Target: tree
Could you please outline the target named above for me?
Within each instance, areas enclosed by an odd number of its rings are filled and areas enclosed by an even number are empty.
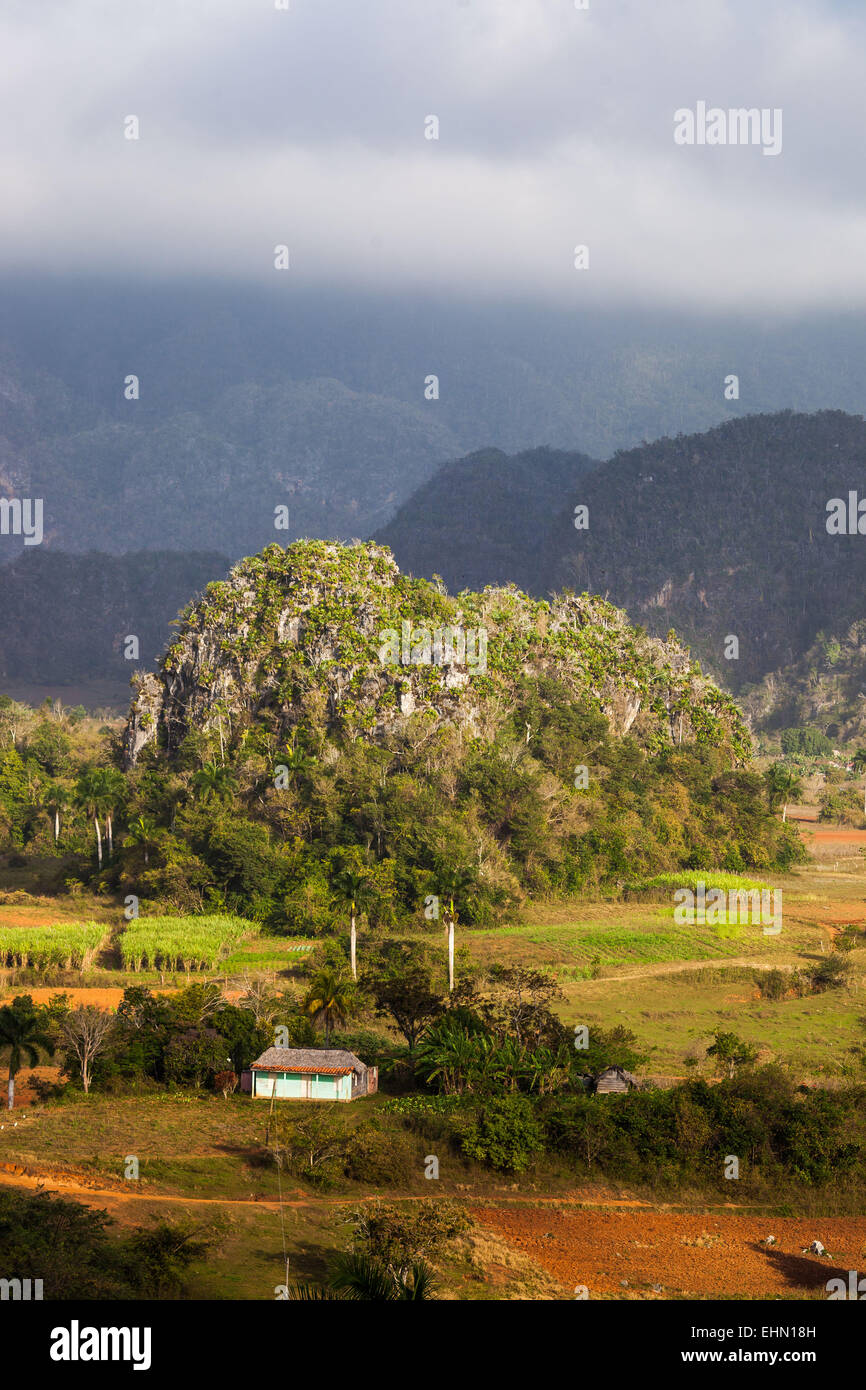
[[[498,1032],[516,1037],[518,1042],[533,1045],[540,1042],[560,1042],[564,1029],[549,1007],[553,1000],[565,997],[555,980],[548,973],[521,966],[494,965],[490,970],[491,986],[489,997],[482,1007],[482,1014],[489,1026]]]
[[[221,1091],[225,1099],[236,1090],[238,1083],[238,1076],[234,1071],[228,1070],[217,1072],[214,1077],[214,1086],[215,1090]]]
[[[361,1253],[348,1253],[336,1257],[330,1275],[330,1288],[347,1300],[370,1301],[430,1301],[433,1297],[434,1282],[431,1268],[422,1260],[415,1261],[408,1270],[401,1271],[396,1277],[379,1261]]]
[[[707,1048],[707,1056],[714,1056],[720,1070],[728,1069],[728,1078],[733,1078],[736,1068],[755,1062],[758,1054],[757,1048],[747,1043],[732,1032],[717,1032],[714,1036],[713,1044]]]
[[[444,1012],[445,999],[435,987],[428,964],[414,957],[403,943],[388,943],[393,947],[379,959],[365,980],[374,1000],[378,1016],[390,1018],[405,1039],[410,1052],[414,1052],[416,1045],[427,1027]]]
[[[220,1240],[220,1227],[214,1224],[201,1229],[188,1222],[176,1223],[152,1216],[152,1228],[138,1228],[129,1240],[129,1247],[140,1286],[145,1296],[152,1299],[177,1297],[183,1291],[184,1277],[190,1265],[204,1257]]]
[[[350,904],[350,960],[353,980],[357,980],[356,951],[356,912],[359,905],[363,908],[371,899],[371,888],[368,878],[347,867],[341,867],[334,876],[332,882],[337,897]]]
[[[352,1226],[354,1252],[383,1263],[395,1278],[409,1269],[414,1261],[437,1257],[450,1241],[468,1230],[472,1223],[461,1206],[447,1199],[429,1200],[409,1203],[368,1202],[354,1209],[349,1218]]]
[[[91,769],[82,773],[77,780],[74,796],[75,802],[93,822],[97,846],[98,866],[101,871],[103,856],[100,819],[107,807],[107,790],[103,775],[104,769]]]
[[[288,1286],[288,1299],[294,1301],[428,1301],[434,1298],[435,1281],[430,1267],[422,1260],[414,1261],[408,1269],[395,1279],[383,1263],[369,1256],[354,1252],[338,1255],[332,1264],[327,1285],[319,1286],[306,1282],[298,1282]]]
[[[203,765],[194,775],[192,781],[194,793],[197,799],[203,802],[208,802],[212,798],[223,799],[232,789],[235,782],[229,768],[219,765],[214,762],[210,762]]]
[[[324,1023],[326,1047],[330,1041],[331,1032],[335,1023],[342,1025],[348,1020],[355,1008],[357,996],[354,982],[344,975],[330,968],[319,970],[311,980],[303,1005],[305,1012],[317,1023]]]
[[[115,768],[105,768],[99,770],[105,811],[106,831],[109,857],[113,854],[113,818],[115,813],[125,800],[127,795],[127,784],[123,774]]]
[[[783,822],[786,821],[787,811],[789,802],[798,800],[802,794],[803,786],[802,779],[793,771],[781,763],[775,763],[764,773],[770,807],[774,810],[783,807]]]
[[[71,1010],[61,1019],[60,1032],[64,1045],[77,1059],[84,1092],[88,1095],[91,1083],[93,1062],[105,1049],[115,1026],[114,1018],[110,1013],[93,1005],[86,1005]]]
[[[280,1167],[284,1161],[290,1172],[301,1174],[315,1182],[327,1176],[327,1168],[346,1156],[347,1140],[343,1127],[336,1122],[337,1118],[333,1113],[334,1105],[320,1104],[303,1109],[294,1119],[278,1121],[275,1138],[271,1145],[274,1158]]]
[[[157,826],[151,818],[141,815],[129,826],[129,828],[123,844],[140,845],[143,849],[145,866],[149,863],[149,850],[154,847],[157,833]]]
[[[52,815],[54,842],[56,846],[58,842],[61,828],[61,814],[70,801],[70,789],[62,783],[54,781],[46,784],[40,791],[40,804]]]
[[[42,1013],[34,1006],[31,996],[24,995],[14,998],[11,1004],[0,1007],[0,1050],[9,1049],[8,1094],[8,1109],[12,1111],[14,1104],[14,1081],[25,1057],[31,1067],[35,1067],[38,1062],[40,1048],[52,1056],[55,1050],[54,1041],[46,1029]]]
[[[473,897],[476,884],[474,873],[464,867],[446,865],[438,870],[437,881],[440,896],[447,900],[445,915],[446,930],[448,937],[448,965],[449,993],[454,991],[454,936],[458,915],[454,900],[467,901]]]

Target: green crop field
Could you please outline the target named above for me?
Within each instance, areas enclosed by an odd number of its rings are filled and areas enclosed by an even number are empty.
[[[52,967],[83,970],[88,966],[108,934],[107,925],[90,922],[85,924],[64,922],[53,925],[31,925],[23,927],[0,926],[0,965],[7,967],[46,969]]]
[[[120,947],[123,963],[127,969],[210,970],[246,937],[259,932],[257,925],[247,919],[231,916],[202,916],[198,917],[154,917],[138,919],[130,922],[120,938]]]

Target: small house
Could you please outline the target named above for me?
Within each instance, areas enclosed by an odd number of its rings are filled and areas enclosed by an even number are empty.
[[[378,1088],[378,1071],[376,1067],[367,1067],[353,1052],[330,1049],[309,1049],[270,1047],[250,1067],[250,1091],[253,1098],[278,1098],[302,1100],[350,1101],[376,1092]]]
[[[594,1078],[593,1090],[595,1094],[601,1094],[625,1092],[638,1086],[639,1082],[635,1076],[618,1065],[614,1065],[606,1068]]]

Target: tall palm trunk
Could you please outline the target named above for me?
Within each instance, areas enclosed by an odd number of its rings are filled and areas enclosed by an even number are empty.
[[[351,924],[350,953],[351,959],[351,968],[353,980],[357,980],[356,957],[356,922],[354,904],[352,905]]]
[[[60,816],[59,811],[56,807],[54,815],[54,835],[55,845],[58,843],[60,830]]]
[[[99,815],[94,815],[94,823],[97,842],[98,862],[99,869],[101,869],[103,857],[102,848],[102,839],[98,816]]]
[[[111,858],[113,854],[113,831],[112,814],[109,812],[106,816],[106,830],[108,845],[108,854]]]

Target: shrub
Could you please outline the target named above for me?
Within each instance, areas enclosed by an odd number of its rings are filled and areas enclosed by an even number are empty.
[[[502,1172],[524,1172],[544,1147],[544,1131],[528,1098],[519,1094],[486,1102],[477,1117],[466,1126],[461,1136],[461,1147],[465,1156]]]

